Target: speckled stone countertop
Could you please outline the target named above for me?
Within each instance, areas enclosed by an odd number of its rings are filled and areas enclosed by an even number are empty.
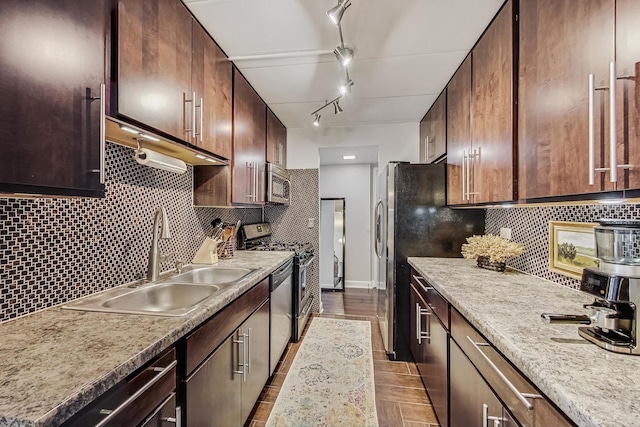
[[[250,267],[258,269],[233,286],[226,288],[211,298],[202,306],[184,317],[167,317],[75,311],[54,307],[0,325],[0,426],[22,427],[29,426],[56,426],[63,422],[101,394],[133,372],[260,281],[293,256],[293,252],[258,252],[236,251],[233,259],[220,261],[216,266]]]
[[[409,263],[425,278],[472,324],[570,418],[580,427],[612,426],[640,426],[640,357],[613,353],[589,343],[578,335],[578,324],[550,325],[539,316],[544,312],[575,314],[588,314],[581,304],[593,302],[593,296],[536,277],[516,272],[498,273],[478,268],[473,260],[434,258],[409,258]]]

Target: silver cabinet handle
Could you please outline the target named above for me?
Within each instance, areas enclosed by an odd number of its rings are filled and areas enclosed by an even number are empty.
[[[493,416],[489,416],[488,412],[489,408],[488,405],[483,403],[482,416],[482,427],[489,427],[489,421],[493,421],[493,427],[500,427],[501,423],[503,423],[507,421],[502,417]]]
[[[192,106],[191,123],[191,127],[192,137],[195,139],[197,135],[196,130],[196,107],[197,109],[196,102],[196,91],[192,92],[192,100],[191,104]]]
[[[589,164],[589,185],[595,185],[595,77],[592,72],[588,77],[588,142]]]
[[[424,278],[420,276],[412,275],[412,276],[419,285],[423,288],[425,292],[428,292],[430,290],[434,290],[434,288],[426,283],[427,282],[423,283]]]
[[[175,411],[175,417],[163,417],[159,420],[164,423],[165,422],[172,423],[176,425],[176,427],[181,427],[181,408],[180,406],[176,406]],[[175,393],[172,393],[172,397],[171,396],[168,400],[172,398],[175,396]]]
[[[177,361],[175,360],[165,368],[155,367],[149,368],[159,373],[139,389],[115,409],[111,410],[105,409],[101,410],[101,412],[109,415],[94,427],[102,427],[106,425],[150,388],[154,385],[167,374],[177,365]]]
[[[525,393],[521,393],[490,359],[484,352],[482,352],[479,346],[490,346],[490,344],[482,342],[477,344],[471,337],[467,336],[467,338],[474,347],[482,356],[492,369],[523,404],[528,410],[533,410],[534,408],[533,404],[527,400],[527,398],[534,399],[541,398],[542,396],[534,394]]]
[[[194,132],[193,125],[194,120],[192,118],[191,125],[193,126],[189,127],[187,124],[188,120],[187,119],[187,113],[186,104],[191,103],[191,104],[195,103],[195,91],[193,94],[193,98],[189,99],[187,93],[183,92],[183,124],[184,132],[186,133],[190,132]],[[193,113],[193,108],[192,111]]]
[[[609,122],[610,130],[610,182],[615,183],[617,182],[617,171],[618,167],[617,162],[617,145],[616,100],[616,61],[611,61],[609,69],[610,79],[609,79],[610,123]]]
[[[253,162],[246,162],[246,166],[248,171],[250,171],[249,180],[250,178],[249,189],[249,194],[246,196],[251,200],[253,200],[255,196],[255,193],[253,193],[253,186],[254,182],[253,171]]]
[[[100,111],[99,115],[100,125],[99,129],[100,147],[100,165],[98,170],[90,170],[95,173],[98,172],[101,185],[105,183],[105,178],[106,134],[106,86],[103,82],[100,86],[100,93],[99,97],[89,96],[89,100],[100,100]],[[90,93],[90,87],[86,90]]]
[[[200,137],[200,141],[203,142],[204,138],[204,111],[204,99],[200,97],[200,131],[199,133]]]
[[[465,190],[465,185],[467,181],[466,178],[467,156],[467,150],[465,149],[463,150],[462,165],[462,186],[461,184],[462,192],[462,200],[464,201],[468,200],[467,196],[467,192]]]
[[[233,374],[241,374],[243,377],[243,382],[247,381],[246,380],[246,371],[245,367],[246,355],[246,334],[240,334],[238,330],[238,340],[234,339],[232,342],[238,344],[238,347],[242,346],[242,352],[243,360],[238,362],[238,366],[242,370],[232,370]],[[238,358],[240,358],[240,353],[238,350]]]
[[[426,136],[424,139],[424,153],[425,151],[424,161],[427,162],[430,156],[429,155],[429,136]]]
[[[418,344],[422,344],[422,339],[430,340],[430,326],[429,317],[432,313],[427,309],[423,309],[418,302],[416,304],[416,337]],[[422,332],[421,327],[421,319],[424,315],[427,319],[427,330]]]
[[[470,196],[480,194],[477,192],[473,192],[469,189],[472,182],[471,179],[471,175],[472,171],[471,167],[473,162],[474,162],[480,158],[480,148],[476,149],[474,147],[473,151],[469,150],[469,153],[467,163],[467,200],[470,200]]]
[[[199,138],[202,142],[202,128],[203,106],[203,98],[200,98],[200,104],[195,104],[194,102],[193,113],[194,113],[192,121],[194,131],[193,134],[194,137],[201,137]],[[197,116],[196,114],[197,110],[200,110],[200,119],[199,123],[200,125],[200,129],[198,132],[197,122],[198,124]],[[195,91],[193,94],[195,100]]]
[[[247,354],[246,365],[248,370],[248,374],[251,374],[251,328],[248,328],[247,335]]]

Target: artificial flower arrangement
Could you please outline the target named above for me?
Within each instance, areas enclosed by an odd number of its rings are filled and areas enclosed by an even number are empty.
[[[464,258],[471,259],[476,259],[479,267],[497,271],[504,271],[506,267],[506,258],[518,256],[524,252],[524,247],[521,243],[513,242],[504,238],[494,235],[488,234],[486,235],[477,235],[467,238],[468,243],[462,245],[462,254]]]

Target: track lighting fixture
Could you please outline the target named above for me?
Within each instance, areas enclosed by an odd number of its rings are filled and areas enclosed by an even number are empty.
[[[315,113],[315,118],[313,122],[314,127],[315,126],[319,126],[320,125],[320,121],[321,115],[317,113]]]
[[[343,15],[345,11],[350,5],[350,0],[339,0],[338,5],[329,9],[326,13],[332,23],[337,26],[340,25],[341,20]]]
[[[342,45],[335,48],[334,53],[336,57],[343,67],[345,67],[352,61],[353,57],[353,50],[346,48]]]
[[[343,112],[343,110],[340,106],[339,104],[339,100],[337,100],[333,102],[334,108],[334,114],[337,115]]]
[[[351,86],[353,86],[354,82],[350,79],[348,71],[346,71],[346,79],[344,83],[339,87],[340,93],[344,95],[351,93]]]

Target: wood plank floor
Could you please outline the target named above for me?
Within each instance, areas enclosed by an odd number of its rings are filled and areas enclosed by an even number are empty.
[[[414,363],[389,361],[386,356],[376,317],[376,290],[348,289],[343,292],[322,292],[322,300],[324,310],[320,317],[370,321],[371,325],[377,412],[379,425],[383,427],[437,427],[438,423]],[[261,427],[265,425],[283,382],[301,343],[289,343],[272,379],[266,385],[246,426],[253,427]]]

